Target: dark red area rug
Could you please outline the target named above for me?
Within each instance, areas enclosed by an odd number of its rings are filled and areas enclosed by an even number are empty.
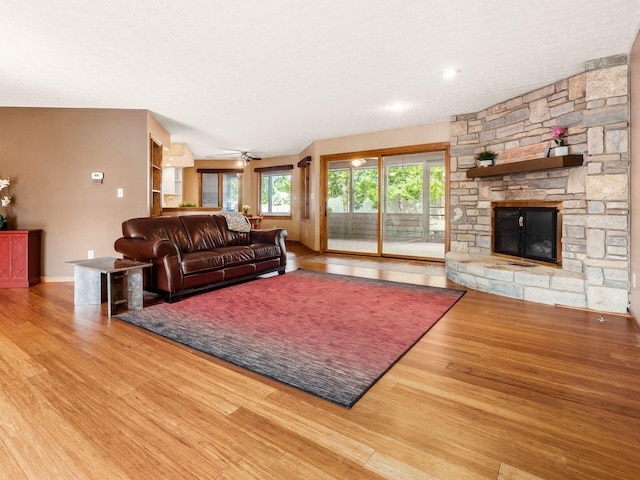
[[[179,303],[158,305],[117,315],[121,319],[196,349],[349,408],[410,348],[454,305],[465,291],[298,270],[284,275],[263,278],[186,298]]]

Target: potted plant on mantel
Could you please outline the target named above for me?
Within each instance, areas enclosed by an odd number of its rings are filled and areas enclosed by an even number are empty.
[[[483,167],[492,166],[497,156],[495,152],[487,150],[477,153],[475,158],[477,162],[478,166]]]
[[[556,144],[556,146],[553,150],[554,154],[552,155],[556,157],[560,156],[564,156],[568,154],[568,146],[566,146],[562,137],[565,134],[566,130],[564,127],[559,126],[555,126],[552,130],[551,137]]]

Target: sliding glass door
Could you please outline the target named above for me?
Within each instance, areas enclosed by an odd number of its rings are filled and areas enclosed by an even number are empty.
[[[326,251],[406,258],[444,259],[445,241],[445,151],[440,150],[432,152],[334,160],[326,162],[326,220],[325,225]]]
[[[444,217],[445,202],[444,163],[444,152],[431,152],[409,155],[387,156],[382,158],[384,176],[382,199],[382,255],[444,259]]]
[[[330,162],[327,173],[327,212],[328,250],[359,253],[378,254],[378,163],[377,158]]]

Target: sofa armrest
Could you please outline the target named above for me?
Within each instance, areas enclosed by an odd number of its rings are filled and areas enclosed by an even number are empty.
[[[289,234],[285,229],[279,228],[273,228],[275,229],[255,230],[250,230],[250,239],[251,243],[261,243],[274,244],[280,246],[280,269],[281,273],[284,273],[287,262],[287,257],[285,240]]]
[[[150,287],[154,289],[170,293],[179,291],[184,288],[184,280],[181,268],[181,252],[177,244],[172,241],[167,239],[155,240],[149,240],[134,238],[122,237],[117,239],[114,245],[115,250],[123,254],[126,258],[135,259],[141,261],[150,261],[153,265],[148,282],[145,279],[145,288]]]
[[[115,250],[129,258],[141,260],[146,259],[152,260],[161,258],[172,255],[176,255],[180,259],[180,251],[177,245],[173,242],[167,239],[157,240],[150,240],[122,237],[117,239],[114,245]]]
[[[250,239],[251,243],[264,243],[280,245],[284,246],[284,241],[287,237],[288,234],[286,230],[281,228],[273,228],[275,229],[253,230],[253,228],[250,232]]]

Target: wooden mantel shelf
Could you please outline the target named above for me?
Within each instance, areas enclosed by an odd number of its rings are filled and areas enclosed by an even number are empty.
[[[573,154],[569,155],[556,157],[548,157],[483,167],[478,167],[472,168],[466,171],[467,177],[470,178],[494,176],[515,173],[579,166],[583,163],[583,154]]]

